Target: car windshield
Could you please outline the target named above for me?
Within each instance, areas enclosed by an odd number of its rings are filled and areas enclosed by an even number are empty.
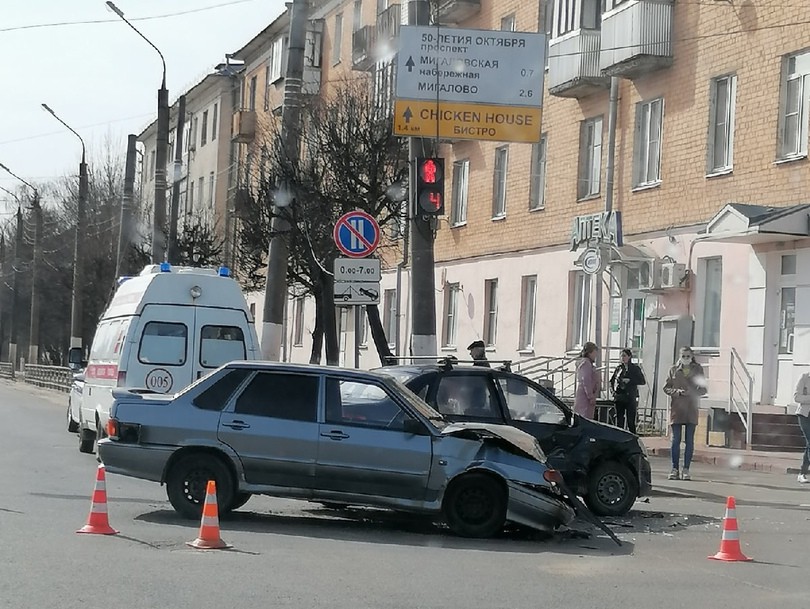
[[[401,382],[392,376],[390,376],[384,381],[392,388],[407,402],[409,406],[431,422],[438,430],[444,429],[448,424],[444,416],[419,398]]]

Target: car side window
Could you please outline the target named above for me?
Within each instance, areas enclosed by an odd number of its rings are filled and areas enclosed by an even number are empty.
[[[152,321],[145,325],[141,339],[138,357],[140,362],[146,364],[172,365],[177,366],[185,364],[186,358],[188,331],[185,324],[172,322],[156,322]]]
[[[271,372],[258,372],[236,400],[234,413],[308,422],[317,422],[317,417],[320,377],[312,375]]]
[[[483,419],[497,421],[502,421],[502,417],[499,412],[497,406],[488,377],[483,375],[443,375],[440,380],[436,396],[436,409],[441,413],[454,418],[462,417],[479,420]]]
[[[213,384],[203,391],[192,400],[193,405],[200,409],[214,411],[220,411],[224,408],[232,394],[249,374],[251,370],[244,368],[230,369]]]
[[[331,378],[327,378],[326,408],[326,422],[336,424],[353,425],[402,431],[404,427],[404,420],[409,417],[387,392],[384,388],[377,385],[361,381]]]
[[[203,367],[215,368],[232,361],[245,359],[246,355],[244,336],[243,332],[239,327],[231,326],[206,325],[201,328],[200,363]]]
[[[519,377],[499,376],[498,382],[505,398],[511,419],[521,421],[545,423],[560,425],[566,424],[567,420],[565,413],[553,401]]]

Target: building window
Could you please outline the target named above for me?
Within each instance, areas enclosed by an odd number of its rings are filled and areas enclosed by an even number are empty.
[[[255,112],[256,104],[257,82],[257,77],[253,76],[250,80],[249,93],[249,98],[248,109]]]
[[[383,324],[389,347],[393,348],[396,343],[397,311],[396,310],[396,290],[385,290],[383,301],[384,306],[383,319]]]
[[[789,255],[783,255],[781,258],[781,275],[784,276],[795,275],[797,267],[797,258],[795,254],[791,254]]]
[[[366,313],[365,307],[361,307],[359,318],[359,327],[355,330],[358,334],[358,344],[361,346],[367,346],[368,340],[368,321]],[[354,318],[357,320],[357,317]]]
[[[554,0],[554,21],[552,29],[552,36],[556,38],[579,29],[598,29],[600,25],[602,4],[601,0]]]
[[[485,310],[484,329],[483,336],[486,347],[495,346],[497,335],[497,317],[498,305],[497,301],[498,279],[485,280],[485,300],[484,304]]]
[[[196,116],[193,118],[190,139],[190,150],[194,151],[196,149],[199,130],[199,120]]]
[[[204,177],[200,176],[198,180],[198,197],[200,209],[206,203],[205,194],[205,184]]]
[[[606,12],[618,7],[630,1],[628,0],[605,0],[605,10]]]
[[[211,131],[211,141],[215,141],[217,137],[218,117],[218,104],[214,103],[212,114]]]
[[[340,13],[335,16],[335,26],[333,36],[333,45],[332,52],[333,64],[338,64],[340,60],[342,41],[342,30],[343,14]]]
[[[598,195],[600,191],[602,151],[602,140],[603,120],[601,116],[582,121],[580,131],[579,177],[578,186],[578,198],[582,199]]]
[[[658,184],[661,179],[660,171],[661,167],[661,145],[663,110],[663,98],[658,98],[651,101],[638,103],[636,107],[636,119],[634,172],[635,176],[634,185],[637,187]]]
[[[202,119],[201,141],[200,144],[201,147],[207,143],[208,139],[208,112],[207,110],[203,112]]]
[[[195,183],[189,179],[189,188],[187,200],[187,213],[189,214],[193,213],[194,207],[194,197]]]
[[[214,205],[215,195],[214,197],[215,191],[215,173],[210,171],[209,178],[209,197],[208,195],[209,206],[213,209]]]
[[[723,172],[733,168],[733,152],[736,82],[736,74],[713,79],[712,83],[709,137],[709,148],[708,169],[709,173]]]
[[[509,145],[496,148],[495,153],[494,175],[493,204],[492,215],[493,219],[505,217],[506,213],[507,194],[508,161]]]
[[[357,32],[358,30],[362,28],[362,0],[355,0],[353,7],[353,32]]]
[[[451,225],[456,226],[466,224],[467,216],[468,187],[469,179],[469,159],[455,161],[453,165],[453,175],[451,221]]]
[[[516,17],[514,13],[509,15],[502,18],[500,27],[501,31],[507,31],[512,32],[516,31]]]
[[[303,346],[304,326],[304,320],[306,297],[297,297],[294,302],[293,311],[294,318],[293,321],[293,346]]]
[[[704,259],[704,275],[702,283],[703,291],[703,304],[702,317],[701,346],[708,347],[720,347],[720,330],[722,287],[722,257]]]
[[[377,0],[376,5],[377,3],[377,14],[379,15],[389,7],[389,0]]]
[[[540,142],[532,145],[532,156],[530,182],[530,199],[529,210],[536,210],[543,209],[545,205],[546,166],[547,152],[547,135],[543,134],[541,138]]]
[[[591,284],[592,286],[591,275],[579,271],[572,274],[571,298],[570,302],[572,307],[570,314],[569,343],[570,347],[582,347],[590,338]]]
[[[788,57],[784,60],[781,109],[779,120],[779,154],[780,158],[787,158],[807,156],[808,124],[808,106],[810,102],[810,88],[807,81],[810,76],[810,52]]]
[[[270,57],[268,61],[268,79],[267,86],[269,86],[282,78],[282,71],[284,51],[284,37],[279,37],[272,43]]]
[[[531,275],[522,277],[521,294],[520,323],[520,335],[519,350],[533,350],[534,346],[534,334],[536,311],[536,298],[537,276]]]
[[[455,347],[457,342],[458,308],[458,302],[460,290],[460,284],[456,283],[451,283],[445,285],[444,294],[444,310],[443,339],[442,343],[444,347]]]
[[[794,338],[795,316],[796,292],[796,287],[782,287],[780,298],[780,319],[779,342],[779,354],[793,354]]]

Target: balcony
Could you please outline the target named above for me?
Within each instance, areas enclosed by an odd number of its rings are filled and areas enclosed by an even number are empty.
[[[352,38],[353,42],[352,49],[352,66],[354,70],[363,71],[368,71],[372,69],[376,62],[374,51],[376,40],[376,27],[372,25],[367,25],[354,32]]]
[[[551,40],[549,46],[549,64],[548,81],[549,93],[558,97],[583,98],[609,86],[609,78],[602,75],[599,67],[600,51],[600,30],[583,28],[559,38]]]
[[[441,24],[458,24],[463,22],[478,14],[481,9],[481,0],[438,0],[438,19]]]
[[[600,68],[606,76],[618,76],[632,79],[647,73],[671,66],[673,61],[672,42],[673,0],[632,0],[627,4],[623,4],[618,8],[603,15],[601,34]]]
[[[253,141],[255,137],[256,127],[256,112],[252,110],[241,109],[234,112],[232,120],[232,140],[237,143],[249,143]]]
[[[391,43],[391,48],[396,48],[396,44],[399,36],[402,19],[402,8],[400,4],[395,4],[390,6],[379,14],[377,18],[377,40],[379,44]]]

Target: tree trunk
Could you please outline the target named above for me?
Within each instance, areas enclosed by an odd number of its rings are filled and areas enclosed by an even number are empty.
[[[314,298],[316,307],[315,318],[315,326],[312,332],[313,340],[309,364],[320,364],[323,345],[324,332],[323,317],[322,292],[318,289],[314,294]]]
[[[327,365],[339,365],[339,346],[337,333],[336,314],[336,308],[334,305],[334,285],[332,277],[324,273],[320,276],[322,300],[322,316],[324,328],[324,333],[326,349],[326,361]]]
[[[389,339],[386,335],[382,325],[378,305],[367,305],[366,310],[369,326],[376,349],[380,359],[381,365],[390,365],[397,362],[387,359],[393,356],[389,347]]]

